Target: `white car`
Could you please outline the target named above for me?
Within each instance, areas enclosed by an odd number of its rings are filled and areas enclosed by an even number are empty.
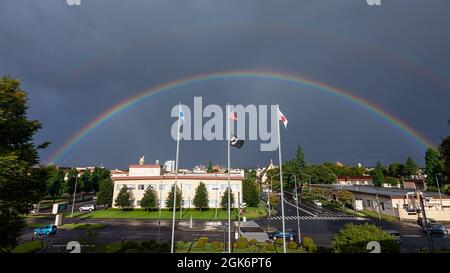
[[[322,203],[318,200],[313,200],[314,205],[319,206],[317,207],[322,207]]]
[[[81,212],[86,211],[93,211],[95,210],[95,206],[92,204],[90,205],[86,205],[79,208],[80,213]]]

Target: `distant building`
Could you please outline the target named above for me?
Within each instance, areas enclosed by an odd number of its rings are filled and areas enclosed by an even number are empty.
[[[372,176],[366,176],[362,175],[364,176],[337,176],[336,181],[337,184],[344,185],[368,185],[373,186],[373,180]]]
[[[403,187],[406,189],[418,189],[422,191],[426,191],[427,187],[426,182],[424,179],[405,179],[403,183]]]
[[[375,212],[396,217],[402,220],[417,220],[420,215],[416,212],[420,207],[416,191],[410,189],[388,188],[369,186],[341,185],[319,184],[312,184],[311,188],[328,188],[333,192],[343,189],[349,191],[353,194],[353,199],[354,209],[361,210],[370,210]],[[427,217],[440,221],[450,221],[450,196],[442,195],[442,202],[443,206],[441,208],[441,201],[437,192],[422,192],[424,199],[424,205]]]
[[[164,171],[168,173],[174,173],[175,171],[175,161],[173,160],[167,160],[169,161],[165,161],[164,166]]]
[[[146,189],[151,186],[156,190],[162,208],[165,208],[166,199],[169,192],[175,181],[175,175],[172,173],[164,173],[161,165],[130,165],[128,175],[122,176],[116,176],[112,177],[114,184],[113,200],[117,197],[118,193],[124,186],[131,190],[132,196],[130,203],[131,207],[140,208],[140,202]],[[205,183],[207,188],[210,208],[220,207],[221,198],[228,185],[228,175],[225,173],[193,173],[192,171],[179,169],[179,172],[177,185],[182,191],[183,200],[181,205],[185,208],[190,208],[194,207],[193,202],[196,188],[200,182]],[[230,172],[230,179],[231,189],[235,197],[235,202],[233,207],[237,207],[239,194],[240,198],[240,202],[242,202],[242,182],[244,178],[243,170],[235,169]]]

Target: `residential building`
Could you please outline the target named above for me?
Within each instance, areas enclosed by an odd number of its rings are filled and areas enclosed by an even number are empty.
[[[373,186],[373,180],[372,176],[366,176],[362,175],[364,176],[337,176],[336,179],[336,183],[340,185],[369,185]]]

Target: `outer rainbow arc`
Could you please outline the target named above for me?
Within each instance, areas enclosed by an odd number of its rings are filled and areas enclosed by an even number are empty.
[[[365,99],[352,94],[345,90],[322,83],[301,77],[285,73],[257,70],[234,70],[232,71],[227,71],[196,75],[168,82],[143,91],[114,105],[111,108],[95,118],[72,136],[50,156],[48,162],[52,162],[56,161],[91,132],[104,123],[122,111],[155,94],[198,82],[232,78],[256,78],[269,79],[295,83],[309,86],[350,101],[377,115],[415,140],[424,147],[435,147],[433,143],[420,133],[407,124],[381,108]]]

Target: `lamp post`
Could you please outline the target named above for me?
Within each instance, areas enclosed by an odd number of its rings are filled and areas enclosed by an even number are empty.
[[[300,224],[299,207],[299,198],[297,188],[297,180],[295,175],[294,174],[295,191],[296,208],[297,218],[298,237],[298,243],[301,244],[301,237]]]
[[[77,171],[75,184],[73,198],[71,212],[71,218],[73,218],[74,206],[76,195],[77,186],[78,176],[78,171]]]
[[[439,184],[438,175],[440,175],[440,173],[437,173],[435,176],[437,186],[438,190],[439,197],[440,201],[441,210],[443,210],[443,206],[441,193]]]

